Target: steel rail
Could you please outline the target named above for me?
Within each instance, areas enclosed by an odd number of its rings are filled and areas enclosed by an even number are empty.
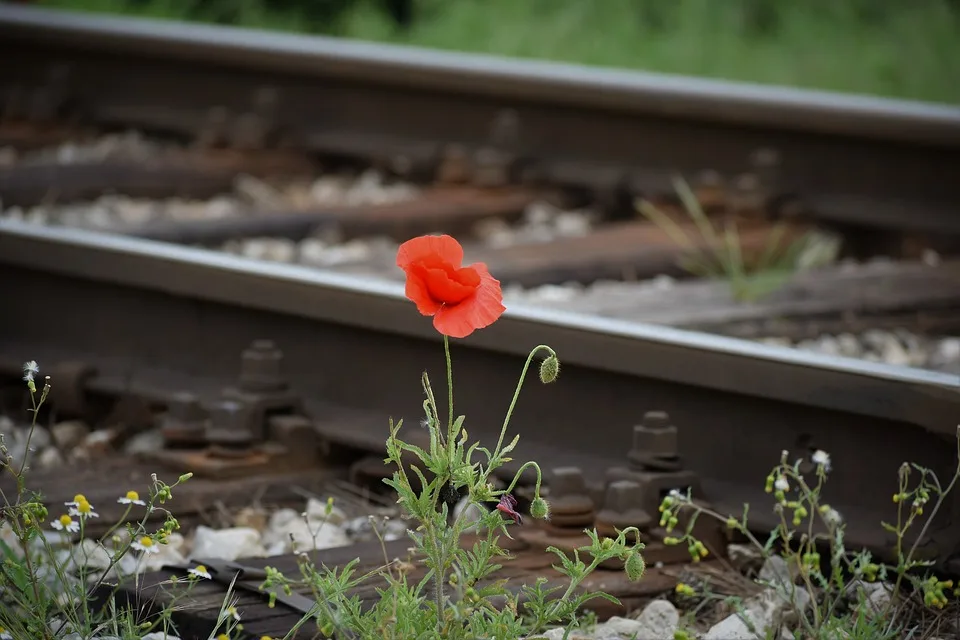
[[[21,62],[0,67],[0,90],[32,96],[53,112],[71,105],[92,120],[198,135],[211,127],[211,110],[226,108],[236,119],[232,124],[283,134],[287,143],[329,152],[383,158],[398,166],[436,157],[447,142],[499,152],[492,157],[523,176],[642,193],[669,188],[668,175],[678,170],[692,179],[704,171],[717,171],[731,183],[748,175],[774,207],[797,202],[827,220],[885,227],[907,226],[928,231],[960,231],[953,183],[960,170],[960,107],[938,105],[652,74],[452,53],[241,29],[97,16],[5,5],[0,6],[0,56]]]
[[[141,55],[171,57],[192,62],[200,60],[280,73],[296,72],[316,76],[363,77],[383,82],[516,98],[543,99],[584,108],[602,107],[633,112],[637,110],[673,117],[687,117],[750,126],[794,127],[808,133],[828,133],[949,146],[960,144],[960,112],[956,108],[925,103],[678,76],[438,51],[422,48],[375,44],[333,38],[284,34],[251,29],[91,15],[38,8],[0,5],[0,27],[8,37],[27,36],[63,45]]]
[[[528,381],[513,423],[523,437],[517,458],[536,457],[551,466],[576,465],[600,478],[607,468],[624,463],[633,427],[647,410],[667,410],[678,427],[683,467],[701,476],[710,500],[735,512],[741,501],[763,502],[763,478],[784,449],[803,457],[814,446],[830,451],[835,464],[826,498],[850,518],[849,540],[879,547],[885,540],[876,520],[891,517],[889,498],[900,463],[910,459],[948,477],[955,464],[954,435],[960,413],[960,381],[955,376],[822,356],[712,336],[516,306],[492,327],[453,345],[458,412],[466,414],[471,436],[494,440],[527,350],[541,342],[556,348],[564,365],[560,383],[545,387]],[[86,361],[123,386],[207,393],[235,380],[239,351],[255,339],[270,337],[285,351],[284,368],[294,387],[319,414],[331,405],[355,410],[360,418],[340,423],[322,435],[364,450],[381,451],[387,415],[415,422],[421,413],[418,381],[425,367],[438,385],[444,379],[439,338],[394,282],[364,280],[287,265],[265,264],[223,254],[128,238],[0,221],[0,264],[5,272],[3,293],[12,310],[0,316],[0,356],[10,368],[27,359]],[[958,550],[958,501],[951,501],[935,529],[934,552],[945,559]]]

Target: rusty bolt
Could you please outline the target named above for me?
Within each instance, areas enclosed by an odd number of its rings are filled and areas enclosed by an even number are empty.
[[[678,453],[678,432],[676,427],[670,423],[669,415],[665,412],[659,411],[646,412],[640,425],[635,425],[633,433],[633,447],[627,456],[634,467],[644,469],[666,471],[672,471],[680,468],[680,459]]]
[[[562,467],[553,469],[550,483],[551,510],[557,515],[580,514],[588,513],[594,511],[594,504],[589,495],[583,473],[578,467]]]
[[[286,385],[282,377],[281,366],[283,355],[271,340],[256,340],[243,352],[241,360],[240,385],[242,390],[256,393],[283,391]]]
[[[245,456],[254,442],[253,435],[249,429],[246,413],[242,404],[230,401],[216,403],[210,410],[210,423],[207,430],[207,438],[215,454],[227,457]]]
[[[171,446],[198,444],[203,443],[206,438],[206,421],[207,415],[196,396],[187,392],[175,394],[169,404],[166,415],[162,424],[162,433],[167,444]]]
[[[607,488],[603,509],[597,514],[597,520],[609,525],[619,528],[633,526],[641,529],[648,526],[651,522],[651,515],[641,507],[643,498],[640,485],[634,481],[622,480],[609,483]]]
[[[194,394],[187,392],[182,392],[174,395],[171,399],[168,409],[168,416],[182,423],[193,423],[202,422],[206,417],[206,413],[200,404],[198,398]]]

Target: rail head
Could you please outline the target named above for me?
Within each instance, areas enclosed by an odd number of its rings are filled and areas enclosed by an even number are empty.
[[[524,356],[534,344],[547,343],[558,351],[564,365],[608,371],[643,379],[664,380],[685,385],[906,422],[952,437],[960,414],[960,378],[946,374],[802,352],[740,340],[656,326],[518,306],[511,306],[497,324],[462,341],[465,347]],[[354,277],[297,266],[260,262],[227,254],[119,236],[5,220],[0,222],[0,265],[239,306],[427,340],[440,340],[430,324],[404,296],[402,285],[389,281]]]
[[[321,77],[346,77],[358,81],[397,84],[439,90],[533,101],[589,109],[617,111],[754,128],[770,128],[953,148],[960,147],[960,108],[952,106],[641,72],[438,51],[407,46],[385,45],[325,37],[285,34],[252,29],[105,16],[5,4],[0,5],[0,35],[5,38],[31,39],[88,50],[214,63],[279,73],[292,73]]]

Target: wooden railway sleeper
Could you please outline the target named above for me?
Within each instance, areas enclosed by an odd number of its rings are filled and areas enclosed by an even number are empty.
[[[213,559],[195,559],[188,562],[163,565],[162,570],[174,570],[186,573],[193,571],[206,572],[212,580],[229,588],[232,584],[233,588],[256,594],[266,599],[273,597],[279,602],[304,615],[309,614],[317,607],[317,601],[294,592],[288,594],[282,588],[266,589],[260,588],[267,575],[264,569],[246,566],[239,563]]]
[[[60,417],[85,417],[88,413],[88,382],[98,374],[97,369],[87,363],[80,361],[58,363],[50,368],[50,378],[57,383],[51,386],[50,403],[55,406]]]

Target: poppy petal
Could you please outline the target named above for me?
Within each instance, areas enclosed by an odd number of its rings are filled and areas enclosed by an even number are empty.
[[[415,303],[418,310],[423,316],[432,316],[443,306],[442,303],[435,301],[430,294],[427,285],[417,273],[412,272],[407,274],[405,293],[406,297]]]
[[[441,333],[450,337],[461,338],[469,336],[473,331],[487,327],[497,320],[506,309],[502,303],[502,295],[500,282],[492,277],[484,263],[476,263],[470,266],[480,275],[480,283],[473,296],[455,305],[442,307],[434,316],[434,327]]]
[[[467,268],[452,272],[442,269],[423,269],[422,274],[423,280],[431,297],[438,302],[448,305],[457,305],[475,294],[481,282],[481,278],[475,270]],[[412,266],[411,271],[419,271],[416,264]]]
[[[449,263],[452,268],[459,269],[463,260],[463,250],[461,246],[455,239],[448,235],[438,236],[420,236],[407,241],[399,247],[397,255],[397,266],[406,271],[412,263],[425,258],[438,257],[443,261]]]

